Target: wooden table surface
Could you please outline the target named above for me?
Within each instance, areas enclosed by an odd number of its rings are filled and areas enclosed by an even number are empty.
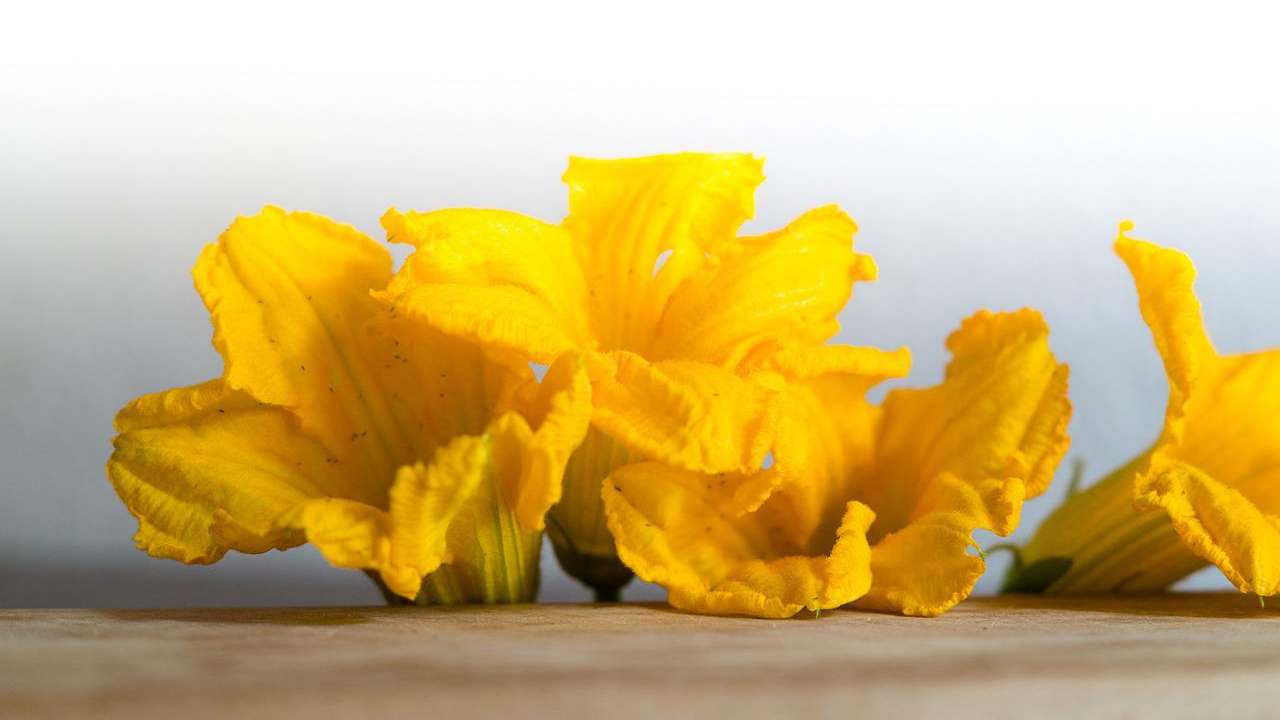
[[[155,610],[0,610],[0,718],[126,715],[131,718],[258,717],[577,717],[608,718],[708,716],[731,717],[1090,717],[1183,716],[1280,717],[1280,608],[1261,609],[1251,596],[1186,594],[1147,597],[974,599],[936,620],[847,611],[783,622],[685,615],[658,605],[550,605],[505,607]]]

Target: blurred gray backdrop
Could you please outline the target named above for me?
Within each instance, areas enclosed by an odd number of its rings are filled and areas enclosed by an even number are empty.
[[[835,201],[862,227],[856,241],[882,268],[879,282],[859,286],[843,317],[840,341],[913,349],[912,385],[936,382],[945,361],[943,338],[976,308],[1040,307],[1051,322],[1053,349],[1072,366],[1073,450],[1092,479],[1142,449],[1159,430],[1165,381],[1125,270],[1109,249],[1119,220],[1134,218],[1137,236],[1180,247],[1196,258],[1209,332],[1225,351],[1256,349],[1280,343],[1280,127],[1273,72],[1280,64],[1263,6],[1223,5],[1213,17],[1138,6],[1079,7],[1067,18],[1009,3],[834,10],[795,2],[693,9],[659,3],[642,14],[567,3],[520,10],[485,5],[441,11],[370,5],[338,12],[313,4],[262,9],[227,2],[197,10],[113,3],[106,8],[52,5],[15,10],[0,32],[0,587],[0,606],[113,606],[376,603],[379,597],[360,573],[332,569],[310,548],[257,556],[232,555],[208,568],[146,558],[131,546],[134,524],[103,477],[114,411],[140,393],[203,380],[220,372],[208,322],[188,274],[199,250],[236,217],[270,203],[327,214],[382,239],[376,220],[387,207],[501,206],[555,221],[566,213],[566,189],[558,182],[569,154],[617,156],[686,150],[746,150],[768,158],[751,231],[774,228],[813,206]],[[1025,537],[1065,491],[1066,465],[1052,491],[1027,505],[1018,537]],[[544,599],[585,599],[547,556]],[[991,591],[1007,560],[996,555],[980,590]],[[1191,581],[1198,587],[1226,586],[1212,569]],[[660,598],[658,589],[636,585],[628,598]]]

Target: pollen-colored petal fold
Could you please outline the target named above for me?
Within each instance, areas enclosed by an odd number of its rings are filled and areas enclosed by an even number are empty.
[[[1164,432],[1153,450],[1147,469],[1139,471],[1134,480],[1134,496],[1139,509],[1164,509],[1189,551],[1218,566],[1241,591],[1271,596],[1280,590],[1280,449],[1280,352],[1273,351],[1238,355],[1201,357],[1196,373],[1185,376],[1185,386],[1177,387],[1178,362],[1166,356],[1165,363],[1170,379],[1170,397]],[[1187,566],[1174,555],[1169,565]],[[1153,327],[1166,319],[1154,318]]]
[[[651,363],[638,355],[622,351],[607,354],[592,353],[587,356],[588,372],[593,383],[594,426],[641,455],[682,468],[706,472],[753,471],[761,466],[772,442],[776,421],[774,394],[766,385],[708,364],[688,361],[664,361]]]
[[[781,490],[765,510],[776,515],[775,528],[799,547],[812,548],[828,542],[842,516],[847,501],[858,496],[874,469],[875,444],[880,408],[866,400],[867,390],[886,378],[903,376],[909,371],[910,355],[905,349],[891,352],[844,346],[822,346],[782,351],[773,357],[768,366],[785,378],[780,391],[778,428],[773,452],[776,469],[782,477]]]
[[[519,527],[509,506],[504,501],[501,486],[520,470],[518,441],[500,427],[495,434],[459,437],[437,451],[429,463],[401,467],[390,490],[389,510],[338,498],[321,498],[302,503],[277,518],[280,526],[300,530],[334,566],[377,570],[389,590],[411,601],[418,596],[425,579],[449,563],[449,584],[458,587],[461,594],[453,601],[531,600],[530,579],[524,575],[536,572],[536,558],[530,559],[529,548],[537,546],[538,531]]]
[[[390,550],[387,564],[382,569],[382,578],[392,591],[410,599],[417,597],[422,578],[433,572],[448,558],[447,535],[452,520],[465,508],[491,468],[493,448],[488,439],[463,436],[437,451],[428,467],[420,463],[399,469],[390,494]]]
[[[256,553],[310,541],[336,566],[377,570],[390,591],[425,602],[530,601],[536,592],[538,552],[544,513],[558,498],[565,463],[586,432],[591,417],[590,382],[580,355],[570,351],[554,363],[541,384],[528,365],[409,317],[377,293],[391,280],[389,253],[353,229],[313,215],[268,207],[256,216],[238,219],[199,259],[193,275],[214,323],[214,345],[225,361],[222,379],[139,398],[118,413],[116,449],[106,469],[115,489],[139,521],[138,545],[152,554],[192,562],[214,562],[230,549]]]
[[[878,442],[878,465],[882,474],[871,503],[882,519],[904,525],[938,480],[946,474],[977,483],[992,478],[1018,478],[1031,498],[1045,489],[1070,443],[1066,431],[1072,408],[1067,397],[1067,366],[1057,363],[1048,345],[1048,328],[1038,312],[1025,310],[1014,313],[979,312],[965,321],[946,342],[953,355],[941,384],[925,389],[894,390],[886,397]]]
[[[559,485],[567,459],[586,432],[590,416],[590,386],[579,356],[569,353],[550,368],[543,382],[527,388],[529,398],[516,397],[512,402],[525,408],[537,429],[531,429],[524,416],[513,410],[501,413],[480,436],[458,436],[436,451],[429,462],[400,467],[390,489],[388,511],[352,501],[314,500],[286,513],[278,522],[303,532],[335,566],[377,569],[389,590],[410,600],[418,596],[425,578],[448,564],[448,586],[461,594],[459,599],[477,601],[530,601],[537,584],[537,554],[545,512],[559,498]]]
[[[1163,429],[1155,444],[1081,493],[1070,498],[1043,523],[1022,554],[1031,565],[1046,559],[1067,559],[1071,562],[1043,591],[1057,593],[1161,590],[1212,561],[1243,592],[1271,595],[1280,592],[1280,396],[1280,350],[1219,356],[1208,336],[1194,289],[1196,270],[1189,257],[1179,251],[1129,237],[1133,224],[1124,222],[1114,247],[1133,277],[1141,311],[1163,363],[1169,389]]]
[[[905,377],[910,370],[911,362],[911,352],[905,347],[890,351],[874,348],[843,345],[821,345],[817,346],[790,346],[780,350],[769,357],[765,367],[780,373],[789,379],[808,380],[826,375],[839,374],[858,377],[869,387],[889,378]]]
[[[302,502],[279,515],[275,520],[278,526],[299,532],[335,567],[355,569],[386,567],[389,563],[391,519],[386,511],[361,502],[342,498],[324,497]]]
[[[364,351],[367,322],[382,310],[369,291],[384,287],[391,277],[391,259],[386,250],[352,228],[315,215],[268,207],[256,216],[240,218],[215,243],[206,247],[193,271],[196,286],[210,313],[214,327],[214,344],[225,361],[224,380],[230,389],[240,390],[265,403],[288,408],[299,419],[303,430],[319,439],[345,468],[362,467],[383,480],[365,490],[353,483],[353,497],[374,504],[399,465],[395,455],[412,455],[412,440],[400,435],[377,367]],[[351,442],[352,435],[372,434],[374,442]]]
[[[592,389],[582,357],[576,353],[567,353],[551,365],[541,383],[526,385],[535,391],[521,405],[522,414],[507,421],[508,432],[518,437],[525,449],[518,481],[507,489],[507,501],[524,527],[539,530],[544,529],[546,512],[561,498],[562,481],[569,458],[583,441],[589,427],[592,413]]]
[[[837,315],[848,299],[855,281],[875,279],[876,267],[870,257],[854,253],[852,240],[857,225],[837,207],[829,206],[806,213],[782,230],[756,237],[744,237],[721,246],[709,257],[708,266],[688,279],[672,295],[657,331],[653,356],[695,359],[733,368],[754,355],[772,352],[784,346],[822,343],[838,331]]]
[[[1190,258],[1178,251],[1127,237],[1134,224],[1127,222],[1122,224],[1114,250],[1128,266],[1138,292],[1141,313],[1150,328],[1169,380],[1171,397],[1167,408],[1166,432],[1180,433],[1183,404],[1190,398],[1193,384],[1215,363],[1216,353],[1204,329],[1200,305],[1193,288],[1196,272]]]
[[[139,523],[136,544],[149,554],[190,563],[214,563],[228,548],[253,553],[300,544],[302,538],[274,526],[274,517],[301,501],[340,490],[347,483],[334,471],[333,459],[320,442],[302,432],[292,417],[281,409],[263,405],[246,393],[230,390],[217,380],[194,386],[142,396],[121,410],[115,421],[120,432],[106,470],[114,488]]]
[[[590,316],[603,348],[628,348],[642,352],[652,343],[653,332],[673,291],[694,272],[705,265],[721,244],[731,241],[742,223],[754,214],[753,192],[763,179],[761,161],[748,155],[689,153],[617,160],[572,158],[563,179],[569,187],[569,214],[563,224],[573,237],[591,293]]]
[[[867,594],[853,603],[858,608],[895,611],[909,615],[929,617],[940,615],[968,596],[985,569],[983,561],[969,552],[974,545],[971,537],[972,527],[968,519],[953,513],[935,513],[922,516],[911,524],[879,540],[871,550],[871,566],[873,583]]]
[[[620,468],[606,480],[603,495],[609,527],[615,538],[620,558],[641,578],[667,588],[671,605],[685,610],[713,614],[737,614],[771,618],[789,617],[803,609],[818,610],[838,607],[859,597],[870,586],[869,555],[865,532],[875,516],[860,503],[849,503],[833,542],[823,553],[807,557],[774,540],[762,517],[752,512],[736,515],[724,512],[722,501],[729,496],[715,492],[721,477],[676,469],[656,463],[643,463]]]
[[[587,287],[568,232],[560,227],[507,211],[464,209],[402,213],[392,209],[381,220],[390,241],[410,243],[417,247],[381,297],[404,313],[452,335],[548,364],[565,351],[588,346]]]
[[[1115,249],[1129,267],[1137,287],[1141,309],[1163,361],[1170,388],[1164,431],[1152,452],[1149,466],[1134,479],[1134,496],[1139,509],[1164,509],[1188,549],[1217,566],[1241,591],[1269,595],[1280,592],[1280,440],[1280,351],[1218,356],[1207,336],[1194,290],[1195,268],[1184,253],[1125,236],[1125,225]]]
[[[1265,512],[1245,494],[1214,479],[1195,466],[1175,460],[1160,459],[1136,482],[1136,501],[1139,508],[1164,510],[1184,543],[1194,553],[1218,566],[1226,577],[1241,591],[1266,596],[1280,593],[1280,508],[1275,507],[1276,491],[1270,490],[1271,507]],[[1280,481],[1280,466],[1272,466],[1265,479],[1272,488]]]
[[[1067,396],[1067,366],[1057,363],[1048,345],[1048,328],[1039,313],[1025,310],[1013,313],[980,312],[966,320],[947,342],[953,356],[942,383],[931,388],[892,391],[885,400],[877,438],[874,480],[858,495],[877,511],[877,524],[872,528],[874,585],[865,604],[912,614],[935,615],[945,611],[969,593],[982,570],[982,560],[968,555],[973,530],[984,529],[1006,536],[1016,528],[1023,500],[1045,490],[1069,444],[1066,430],[1072,408]]]

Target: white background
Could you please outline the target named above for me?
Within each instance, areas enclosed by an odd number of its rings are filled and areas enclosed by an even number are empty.
[[[1280,298],[1280,111],[1276,19],[1257,6],[1218,2],[1199,11],[1171,5],[990,3],[823,5],[790,2],[485,5],[400,7],[366,3],[274,5],[109,3],[0,5],[0,605],[124,605],[377,602],[360,574],[331,569],[309,548],[194,568],[149,559],[131,548],[132,523],[103,474],[115,408],[139,393],[202,380],[220,370],[188,271],[199,250],[236,217],[270,203],[328,214],[380,237],[376,220],[386,207],[497,206],[558,220],[567,196],[559,178],[569,154],[614,156],[685,150],[747,150],[768,158],[751,231],[776,227],[809,207],[837,201],[859,221],[858,246],[881,264],[881,281],[856,289],[840,340],[914,350],[913,385],[940,378],[945,333],[973,309],[1036,306],[1049,316],[1056,352],[1072,365],[1074,449],[1094,477],[1140,450],[1157,433],[1165,383],[1123,267],[1109,249],[1119,219],[1137,220],[1137,235],[1185,249],[1197,260],[1210,332],[1225,351],[1277,345]],[[584,595],[549,563],[544,598],[573,600]],[[1022,538],[1064,491],[1065,470],[1048,496],[1027,505]],[[1004,564],[998,556],[981,587],[990,591]],[[1224,586],[1213,570],[1193,584]],[[658,597],[643,587],[630,597]]]

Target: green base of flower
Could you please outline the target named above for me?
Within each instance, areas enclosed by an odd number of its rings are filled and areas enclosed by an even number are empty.
[[[473,604],[518,604],[535,602],[537,598],[537,586],[536,582],[524,592],[517,596],[507,596],[483,598],[469,596],[458,587],[457,580],[446,569],[441,569],[424,579],[421,591],[414,600],[410,600],[390,591],[376,572],[366,570],[366,575],[372,580],[389,606],[427,606]]]
[[[615,557],[604,557],[581,554],[562,545],[553,543],[557,559],[566,572],[592,589],[597,602],[615,602],[621,600],[621,589],[629,583],[634,576],[631,570]]]
[[[1002,592],[1015,593],[1070,594],[1159,591],[1203,566],[1207,563],[1190,551],[1180,539],[1164,512],[1157,510],[1139,510],[1134,506],[1133,491],[1135,476],[1146,464],[1147,456],[1143,454],[1086,490],[1069,496],[1060,507],[1045,520],[1032,538],[1016,557],[1015,562],[1006,576]]]
[[[547,515],[547,532],[561,566],[567,573],[593,590],[597,601],[613,601],[619,599],[621,589],[633,578],[633,573],[617,557],[613,538],[607,527],[601,493],[602,483],[614,470],[632,461],[630,453],[614,440],[593,428],[571,458],[566,468],[561,500]]]

